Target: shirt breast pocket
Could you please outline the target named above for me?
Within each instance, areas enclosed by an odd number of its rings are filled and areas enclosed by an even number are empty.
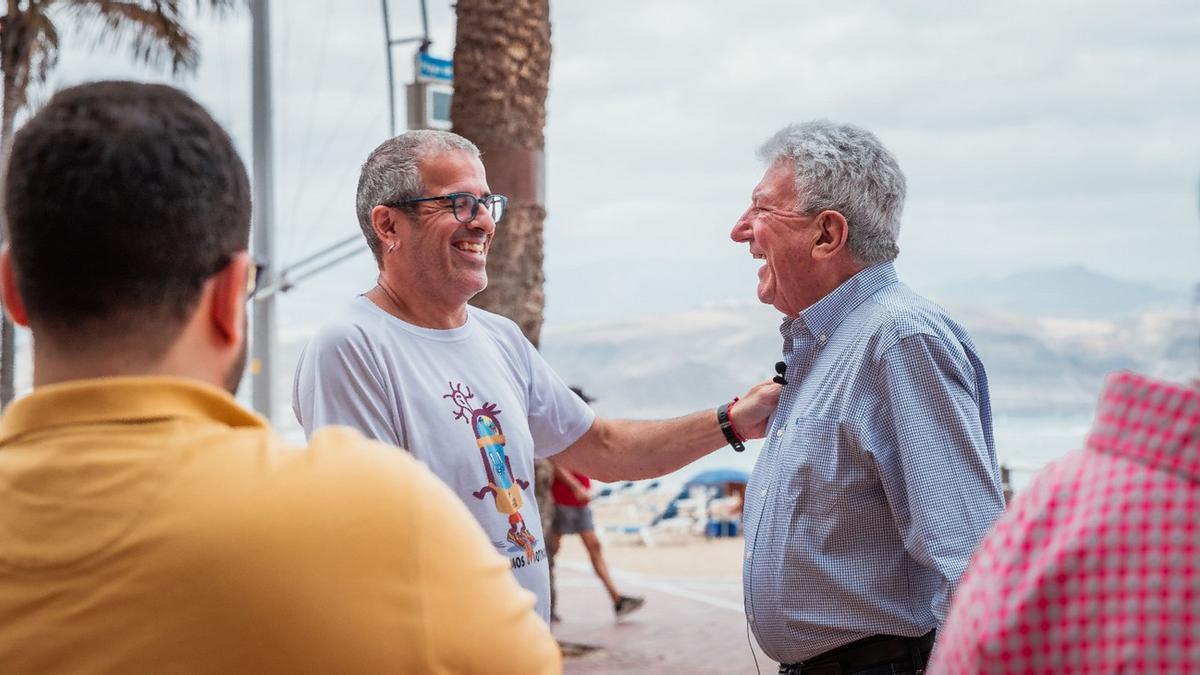
[[[868,459],[858,450],[847,427],[837,420],[817,417],[797,417],[790,421],[781,446],[779,471],[777,485],[781,495],[794,503],[797,514],[802,513],[807,517],[844,513],[849,501],[856,501],[855,495],[860,495],[878,482]]]

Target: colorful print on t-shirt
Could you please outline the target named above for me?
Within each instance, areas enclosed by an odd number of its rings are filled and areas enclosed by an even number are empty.
[[[529,486],[529,482],[515,477],[509,460],[505,452],[505,440],[499,420],[500,410],[492,403],[486,403],[475,409],[470,402],[474,396],[469,387],[449,382],[451,393],[442,396],[452,400],[458,408],[454,413],[454,418],[466,421],[473,431],[487,478],[487,483],[471,495],[482,501],[486,495],[492,495],[497,512],[507,515],[509,526],[506,538],[513,546],[508,552],[524,552],[528,561],[534,560],[534,546],[537,540],[527,529],[520,511],[523,501],[522,490]]]

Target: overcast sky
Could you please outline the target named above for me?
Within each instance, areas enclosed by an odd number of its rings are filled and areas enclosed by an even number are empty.
[[[1200,3],[1138,1],[964,3],[923,0],[823,3],[743,1],[552,0],[554,52],[546,134],[548,171],[547,269],[548,323],[597,319],[753,297],[756,264],[727,235],[763,171],[753,154],[762,141],[786,123],[821,117],[860,124],[876,132],[897,155],[908,177],[909,195],[901,238],[901,272],[918,288],[1030,268],[1082,264],[1116,276],[1181,288],[1195,282],[1200,255],[1197,192],[1200,173]],[[379,2],[273,2],[276,211],[279,256],[286,263],[356,231],[353,192],[360,162],[388,133],[385,60]],[[195,23],[204,58],[199,74],[176,81],[196,94],[232,132],[249,161],[249,17]],[[154,69],[129,67],[124,49],[99,51],[70,33],[53,87],[101,77],[169,78]],[[288,311],[369,288],[374,273],[371,258],[363,255],[312,284]],[[430,4],[435,55],[451,56],[454,16],[446,3]],[[393,25],[396,35],[418,32],[418,3],[392,0]],[[411,48],[400,47],[398,81],[411,79]]]

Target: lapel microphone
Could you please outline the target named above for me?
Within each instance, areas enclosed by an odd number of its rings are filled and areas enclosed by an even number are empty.
[[[775,364],[776,375],[772,379],[775,383],[786,386],[788,383],[785,378],[786,368],[786,362],[780,361]]]

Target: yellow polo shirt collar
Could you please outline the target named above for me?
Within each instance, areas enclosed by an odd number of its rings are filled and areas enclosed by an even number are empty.
[[[82,380],[39,387],[30,394],[12,403],[0,421],[0,444],[7,443],[19,435],[56,426],[97,423],[130,422],[185,418],[211,421],[233,427],[268,428],[267,420],[243,407],[224,390],[190,379],[162,376],[126,376]]]

